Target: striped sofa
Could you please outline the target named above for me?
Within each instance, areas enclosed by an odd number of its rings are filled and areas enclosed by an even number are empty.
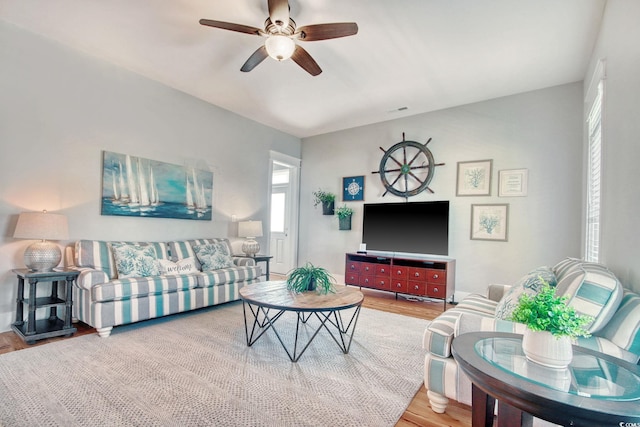
[[[196,245],[219,244],[225,245],[230,255],[231,249],[228,239],[218,238],[206,239],[164,242],[110,242],[94,240],[81,240],[75,243],[72,268],[81,271],[73,285],[73,318],[81,321],[95,328],[101,337],[109,337],[112,327],[233,301],[239,299],[239,290],[242,286],[260,281],[261,271],[252,258],[240,257],[232,257],[233,266],[204,272],[193,249]],[[190,258],[194,260],[193,272],[187,273],[161,274],[142,277],[119,277],[114,256],[113,244],[125,244],[153,248],[157,261],[166,260],[177,262]]]
[[[468,295],[454,308],[446,311],[439,316],[426,328],[423,338],[423,348],[427,350],[424,367],[424,380],[432,410],[438,413],[444,413],[450,398],[471,406],[471,381],[459,368],[451,353],[451,344],[456,336],[470,332],[489,331],[524,333],[525,325],[508,321],[508,308],[514,304],[521,293],[535,293],[542,277],[546,283],[556,286],[556,295],[568,296],[567,302],[580,313],[594,317],[589,329],[591,338],[578,338],[577,345],[596,350],[628,361],[635,364],[640,361],[640,295],[624,289],[614,274],[602,265],[584,262],[577,259],[567,258],[551,268],[541,267],[530,272],[512,286],[502,285],[489,285],[487,296],[476,294]]]

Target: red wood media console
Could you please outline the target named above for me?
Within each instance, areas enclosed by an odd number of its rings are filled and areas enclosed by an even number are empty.
[[[381,256],[357,253],[346,253],[345,284],[387,291],[398,293],[431,298],[444,299],[445,309],[447,300],[453,301],[453,297],[455,289],[455,260],[447,257],[428,258],[426,257],[406,258],[391,256]]]

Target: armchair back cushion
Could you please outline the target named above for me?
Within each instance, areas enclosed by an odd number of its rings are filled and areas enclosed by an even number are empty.
[[[624,294],[620,305],[615,313],[606,325],[597,335],[606,338],[620,347],[640,357],[640,295],[624,289]]]
[[[621,284],[613,273],[608,270],[603,266],[590,263],[584,263],[565,272],[557,286],[556,295],[568,297],[567,304],[575,308],[578,313],[595,318],[588,327],[590,333],[596,332],[604,327],[612,317],[618,308],[622,299],[623,289]]]

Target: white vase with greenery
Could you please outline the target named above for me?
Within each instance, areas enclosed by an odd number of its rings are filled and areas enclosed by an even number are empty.
[[[571,363],[573,355],[572,350],[572,342],[579,336],[589,337],[589,333],[585,327],[593,320],[589,317],[579,315],[574,308],[566,304],[566,297],[556,297],[554,288],[550,287],[548,283],[544,283],[540,291],[534,296],[523,294],[520,298],[511,316],[511,320],[517,322],[525,324],[527,328],[523,336],[523,351],[527,359],[544,366],[559,369],[565,368]]]

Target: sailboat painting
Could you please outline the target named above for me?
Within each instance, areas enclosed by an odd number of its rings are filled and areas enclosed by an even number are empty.
[[[212,220],[213,173],[209,171],[166,163],[119,153],[103,151],[102,199],[101,214],[106,215],[148,217],[202,220]]]

